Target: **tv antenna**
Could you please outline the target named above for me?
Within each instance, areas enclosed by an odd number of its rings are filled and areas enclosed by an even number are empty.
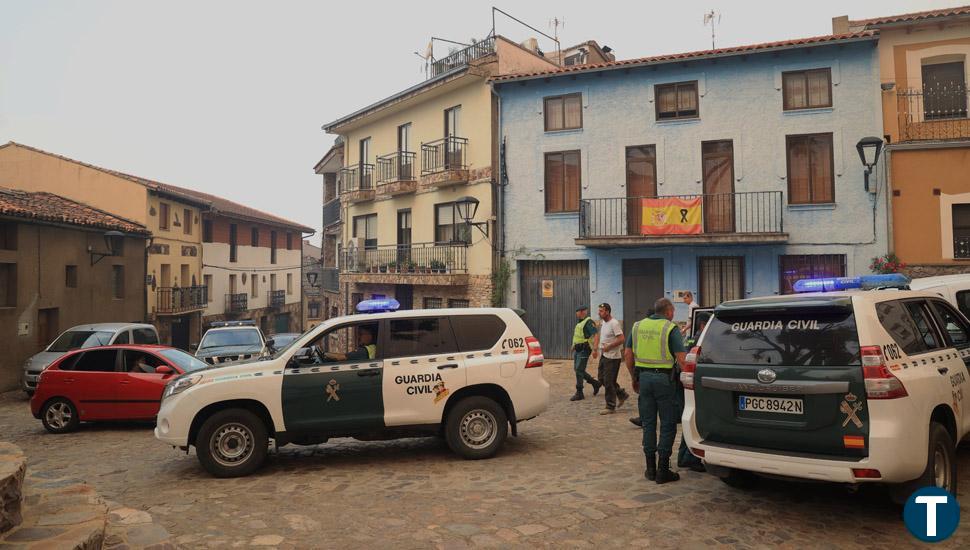
[[[558,39],[558,32],[559,28],[564,28],[566,24],[564,20],[557,17],[555,17],[549,20],[549,26],[553,31],[553,35],[557,41]]]
[[[712,10],[704,14],[703,23],[705,26],[710,25],[711,29],[711,41],[712,49],[716,49],[715,42],[715,34],[716,26],[720,24],[721,18],[721,14],[715,11],[716,10]]]

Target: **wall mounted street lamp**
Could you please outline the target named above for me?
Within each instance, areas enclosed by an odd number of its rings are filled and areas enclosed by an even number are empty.
[[[477,212],[479,204],[479,200],[471,196],[465,196],[456,200],[455,204],[458,214],[467,225],[476,227],[487,239],[489,236],[487,222],[472,222]]]
[[[309,285],[313,288],[318,288],[319,286],[317,283],[318,277],[318,273],[311,271],[306,273],[306,277]]]
[[[862,163],[865,167],[865,190],[869,192],[869,177],[879,158],[883,144],[883,139],[876,137],[871,136],[863,138],[855,145]]]
[[[93,266],[105,257],[118,255],[122,249],[124,236],[120,231],[107,231],[103,236],[107,252],[95,252],[91,246],[87,247],[90,255],[90,265]]]

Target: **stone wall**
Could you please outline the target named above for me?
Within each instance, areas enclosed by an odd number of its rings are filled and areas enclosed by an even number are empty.
[[[970,265],[952,264],[923,264],[919,265],[908,265],[902,272],[914,279],[941,275],[966,274],[970,273]]]
[[[0,442],[0,533],[6,532],[20,524],[22,520],[21,510],[23,502],[23,483],[26,470],[26,458],[20,449],[12,444],[5,442]]]

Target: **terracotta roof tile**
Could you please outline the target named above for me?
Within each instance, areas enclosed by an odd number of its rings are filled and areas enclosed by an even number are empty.
[[[603,63],[565,67],[554,70],[520,74],[499,75],[490,80],[498,82],[503,81],[526,79],[547,76],[557,76],[569,73],[577,73],[633,66],[668,63],[700,58],[717,57],[748,54],[777,49],[856,40],[873,39],[879,35],[876,31],[867,30],[860,32],[819,36],[788,40],[697,51],[637,58]]]
[[[249,220],[262,222],[272,225],[277,225],[303,232],[313,233],[314,229],[297,223],[235,202],[218,196],[194,190],[179,187],[168,184],[159,184],[163,190],[169,190],[174,193],[185,194],[210,204],[210,208],[213,213],[239,217]]]
[[[958,7],[917,12],[859,20],[849,20],[850,27],[871,27],[899,23],[916,22],[931,19],[964,15],[970,15],[970,6],[962,6]]]
[[[0,187],[0,215],[21,218],[119,231],[131,234],[148,235],[149,231],[143,225],[66,198],[46,192],[28,192]]]

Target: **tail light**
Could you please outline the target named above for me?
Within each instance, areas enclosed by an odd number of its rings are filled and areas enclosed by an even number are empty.
[[[544,358],[540,343],[537,338],[530,336],[525,339],[528,354],[526,368],[539,367],[543,367]]]
[[[881,472],[876,469],[852,469],[853,476],[858,479],[878,479],[882,477]]]
[[[880,346],[863,346],[861,350],[861,358],[864,382],[868,399],[893,399],[909,396],[901,381],[891,373],[884,361]]]
[[[681,383],[685,390],[694,390],[694,379],[696,368],[697,358],[701,350],[700,346],[694,346],[685,357],[685,363],[680,376]]]

